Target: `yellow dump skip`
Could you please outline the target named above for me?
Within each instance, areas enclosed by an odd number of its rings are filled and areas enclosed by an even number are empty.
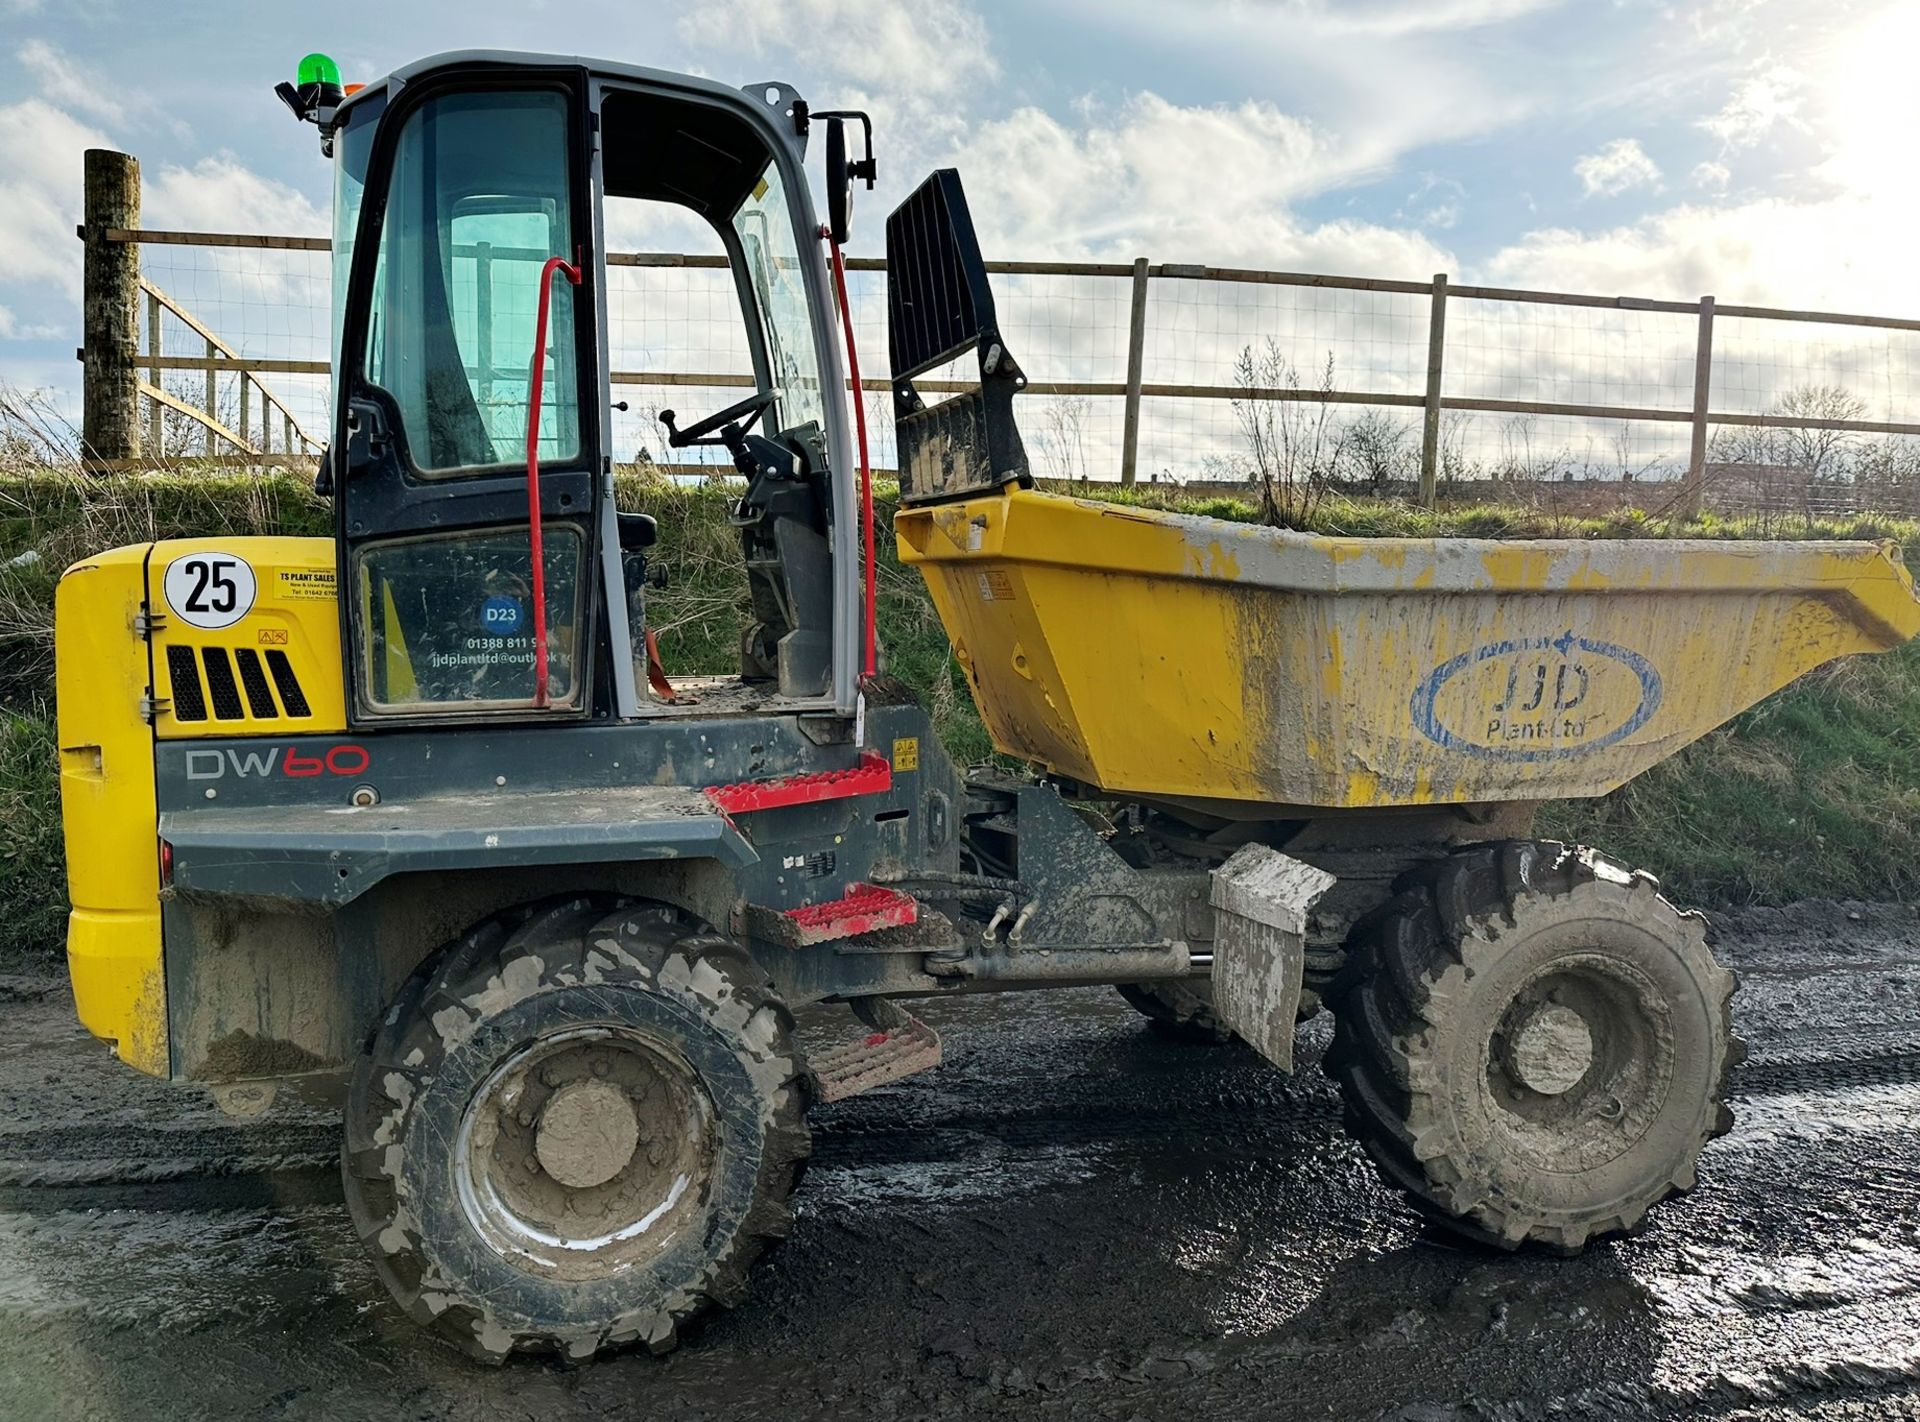
[[[1813,667],[1845,654],[1889,650],[1920,632],[1920,601],[1893,545],[1859,542],[1393,540],[1326,537],[1015,490],[898,515],[901,557],[920,566],[998,748],[1114,793],[1279,805],[1357,808],[1593,796],[1616,787]]]

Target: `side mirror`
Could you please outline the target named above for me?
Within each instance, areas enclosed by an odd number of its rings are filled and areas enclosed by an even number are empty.
[[[832,241],[837,245],[845,245],[850,234],[853,190],[846,149],[845,125],[841,118],[835,117],[828,120],[825,150],[828,221]]]
[[[854,180],[863,180],[869,191],[875,186],[877,167],[873,149],[871,121],[866,113],[857,111],[840,111],[812,115],[828,124],[825,151],[828,226],[835,245],[844,245],[850,233]],[[859,160],[849,160],[845,124],[848,119],[858,120],[863,129],[865,156]]]

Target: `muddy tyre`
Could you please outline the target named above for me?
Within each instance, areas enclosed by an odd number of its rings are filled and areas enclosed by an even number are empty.
[[[1355,934],[1353,971],[1334,1003],[1337,1033],[1326,1061],[1344,1096],[1347,1123],[1388,1182],[1451,1232],[1507,1250],[1531,1243],[1572,1254],[1594,1239],[1638,1230],[1655,1204],[1691,1189],[1701,1148],[1732,1125],[1724,1102],[1727,1073],[1745,1054],[1729,1023],[1734,977],[1708,952],[1702,917],[1679,911],[1659,894],[1656,881],[1586,849],[1521,841],[1463,852],[1422,870]]]
[[[681,1324],[708,1307],[738,1302],[752,1262],[791,1227],[787,1199],[808,1154],[806,1082],[788,1014],[751,958],[668,908],[566,902],[511,923],[488,923],[450,947],[400,992],[354,1071],[346,1113],[343,1170],[349,1211],[383,1281],[409,1317],[477,1358],[497,1362],[516,1350],[557,1351],[576,1358],[636,1340],[659,1352],[673,1347]]]
[[[1210,983],[1203,979],[1188,980],[1165,980],[1116,985],[1118,993],[1160,1031],[1173,1038],[1203,1045],[1222,1045],[1235,1041],[1235,1034],[1214,1014]]]

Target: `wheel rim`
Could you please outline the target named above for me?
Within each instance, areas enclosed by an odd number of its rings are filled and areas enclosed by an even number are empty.
[[[1543,1170],[1574,1174],[1593,1170],[1623,1155],[1651,1129],[1666,1104],[1674,1076],[1673,1008],[1653,981],[1633,963],[1609,954],[1588,952],[1561,956],[1527,978],[1507,1000],[1487,1043],[1485,1074],[1492,1126],[1518,1154]]]
[[[476,1091],[461,1120],[454,1161],[456,1194],[469,1224],[496,1251],[530,1271],[573,1280],[600,1278],[633,1269],[663,1254],[688,1225],[704,1217],[718,1134],[713,1104],[692,1069],[670,1045],[628,1027],[591,1024],[541,1038],[522,1046],[500,1063]]]

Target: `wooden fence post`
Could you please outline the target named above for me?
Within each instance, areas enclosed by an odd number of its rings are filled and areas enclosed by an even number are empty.
[[[1441,404],[1448,277],[1443,273],[1434,275],[1432,288],[1429,345],[1418,502],[1425,508],[1434,508],[1437,501],[1437,474],[1440,454],[1439,443],[1442,409]]]
[[[1133,263],[1127,378],[1123,432],[1121,483],[1131,485],[1136,481],[1141,395],[1143,373],[1149,275],[1149,260],[1141,256]]]
[[[210,365],[205,374],[204,407],[210,420],[218,420],[217,395],[217,372]],[[209,338],[205,344],[205,354],[209,363],[218,357],[219,351],[215,342]],[[216,452],[215,437],[210,426],[205,437],[207,455],[211,458]]]
[[[148,354],[151,359],[147,383],[160,389],[162,381],[162,369],[157,360],[163,355],[162,306],[158,295],[148,292]],[[159,401],[149,400],[148,453],[155,459],[162,458],[165,449],[163,407]]]
[[[1682,520],[1695,518],[1700,510],[1704,487],[1710,398],[1712,354],[1712,334],[1715,299],[1709,295],[1701,298],[1692,415],[1692,432],[1689,463],[1678,511]]]
[[[136,230],[140,222],[140,184],[138,163],[132,156],[109,150],[89,149],[84,154],[83,371],[83,462],[91,473],[114,468],[114,462],[139,458],[141,451],[138,406],[139,375],[135,362],[138,346],[139,253],[136,244],[107,241],[108,229]]]

